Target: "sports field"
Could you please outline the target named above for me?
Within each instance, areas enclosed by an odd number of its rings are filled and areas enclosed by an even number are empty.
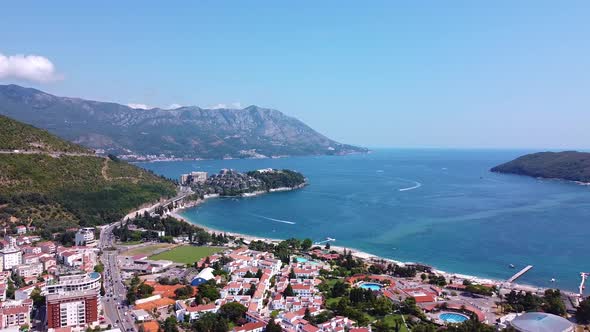
[[[149,259],[156,260],[168,260],[173,261],[179,263],[191,264],[201,259],[202,258],[218,252],[223,250],[223,248],[213,247],[197,246],[187,245],[183,245],[172,249],[149,257]]]

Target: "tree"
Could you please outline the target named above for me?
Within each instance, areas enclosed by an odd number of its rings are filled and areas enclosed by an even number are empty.
[[[220,298],[220,293],[216,286],[215,278],[202,284],[198,287],[199,291],[196,297],[200,297],[202,299],[206,299],[209,301],[214,301]]]
[[[281,326],[275,323],[274,319],[270,319],[266,327],[266,332],[282,332],[282,330]]]
[[[283,297],[290,297],[295,295],[292,287],[290,283],[289,283],[283,292]]]
[[[45,296],[42,295],[42,292],[40,288],[39,287],[35,287],[32,292],[31,291],[30,297],[33,301],[34,305],[38,307],[44,305],[45,303]]]
[[[384,316],[391,313],[392,311],[392,304],[390,300],[384,297],[381,297],[374,301],[373,309],[376,315],[380,316]]]
[[[332,297],[340,297],[346,294],[346,292],[349,286],[348,285],[348,284],[341,281],[337,281],[333,286],[332,291],[331,293]]]
[[[328,250],[332,247],[331,246],[329,242],[328,241],[325,245],[325,249]]]
[[[229,330],[228,321],[217,314],[211,313],[205,313],[199,317],[199,319],[194,322],[191,327],[193,331],[206,332],[225,332]]]
[[[263,276],[263,271],[260,269],[258,269],[256,274],[255,277],[259,279]]]
[[[293,269],[291,269],[289,273],[289,277],[290,281],[292,279],[297,279],[297,277]]]
[[[303,319],[309,322],[312,322],[312,318],[311,313],[309,309],[309,307],[306,307],[304,312],[304,316]]]
[[[178,323],[176,317],[172,316],[170,316],[165,320],[162,328],[164,332],[178,332],[178,326],[177,328]]]
[[[13,281],[9,279],[8,282],[8,284],[6,292],[6,298],[9,299],[14,299],[15,293],[15,289],[16,291]]]
[[[587,297],[587,298],[580,302],[580,303],[575,314],[576,321],[580,324],[586,324],[590,323],[590,297]]]
[[[249,289],[246,293],[245,295],[248,295],[253,296],[255,294],[257,287],[256,289],[256,284],[251,284]]]
[[[175,295],[177,299],[186,299],[192,296],[194,292],[193,286],[187,285],[186,286],[178,288],[174,291]]]
[[[547,289],[544,294],[544,300],[545,302],[543,306],[544,311],[550,313],[561,316],[564,316],[566,312],[566,308],[561,298],[561,294],[559,290]]]
[[[104,271],[104,265],[101,263],[98,264],[94,266],[94,271],[99,273],[103,273]]]
[[[236,323],[243,317],[247,310],[247,308],[241,304],[237,302],[230,302],[221,306],[218,313],[221,317],[225,318],[230,321]]]
[[[307,251],[311,248],[313,244],[311,239],[307,238],[303,240],[301,244],[301,248],[303,251]]]
[[[251,271],[247,271],[245,275],[244,274],[244,278],[254,278],[254,276]]]

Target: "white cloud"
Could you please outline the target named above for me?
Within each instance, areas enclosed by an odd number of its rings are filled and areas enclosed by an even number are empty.
[[[54,64],[48,59],[42,56],[34,55],[16,55],[6,56],[0,53],[0,78],[10,78],[37,82],[44,83],[63,79],[63,76],[57,73]]]
[[[130,103],[126,106],[136,109],[141,109],[145,110],[153,108],[152,107],[145,104],[137,103]]]
[[[174,103],[170,105],[165,109],[167,109],[171,110],[176,109],[182,107],[182,105]]]
[[[230,104],[221,103],[208,107],[211,109],[241,109],[242,107],[240,102],[234,102]]]
[[[220,104],[213,105],[208,108],[212,109],[223,109],[227,108],[227,105],[225,104],[220,103]]]

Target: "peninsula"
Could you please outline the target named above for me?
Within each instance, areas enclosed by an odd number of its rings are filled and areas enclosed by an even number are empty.
[[[300,188],[307,183],[305,178],[301,173],[287,169],[277,170],[268,168],[243,173],[230,169],[222,169],[219,173],[208,176],[206,172],[193,172],[180,176],[180,185],[190,187],[195,194],[196,198],[201,199],[213,196],[250,196],[267,192],[289,190]]]
[[[564,151],[562,152],[542,152],[524,155],[511,161],[492,168],[491,172],[514,174],[535,177],[557,179],[587,183],[590,182],[590,153],[574,151]]]

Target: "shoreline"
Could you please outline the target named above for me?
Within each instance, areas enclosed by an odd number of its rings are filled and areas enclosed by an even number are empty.
[[[426,265],[430,267],[433,273],[443,276],[448,280],[454,279],[469,280],[478,284],[492,284],[501,289],[506,289],[536,293],[544,291],[551,288],[513,282],[514,283],[508,283],[504,280],[482,277],[466,274],[449,272],[438,269],[434,266]],[[261,241],[275,243],[279,243],[285,239],[282,239],[258,236],[217,229],[194,222],[184,217],[180,213],[184,210],[196,207],[210,199],[220,197],[217,195],[212,197],[210,196],[198,201],[191,201],[186,205],[172,210],[166,213],[167,216],[171,216],[181,221],[201,228],[211,233],[222,233],[249,241]],[[380,256],[362,251],[352,247],[347,247],[335,245],[331,245],[330,250],[333,250],[341,254],[345,251],[352,251],[352,256],[367,261],[374,261],[379,260],[403,266],[403,265],[418,264],[414,262],[404,262],[397,260]],[[560,289],[563,294],[570,296],[577,296],[577,293],[564,289]],[[246,198],[258,196],[268,192],[263,192],[252,195],[240,197]],[[277,191],[287,191],[297,189],[295,188],[286,188],[282,190]]]

